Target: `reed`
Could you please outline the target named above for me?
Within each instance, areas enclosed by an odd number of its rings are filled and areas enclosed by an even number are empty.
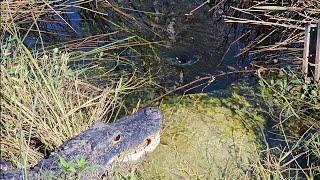
[[[257,33],[257,38],[251,41],[242,51],[239,55],[250,52],[257,59],[255,60],[263,59],[264,63],[284,61],[291,63],[293,61],[297,62],[302,59],[304,32],[306,23],[318,23],[320,20],[320,6],[318,0],[284,1],[275,1],[271,2],[261,1],[258,0],[251,3],[248,8],[242,8],[234,7],[234,9],[242,15],[239,17],[235,17],[229,16],[225,17],[226,22],[235,23],[240,23],[248,25],[252,27],[259,27],[260,31],[259,32],[253,31],[253,33]]]
[[[233,8],[242,14],[240,17],[226,17],[226,22],[235,23],[242,23],[252,28],[252,32],[256,33],[256,38],[249,42],[239,55],[249,53],[255,58],[252,65],[259,68],[258,73],[260,88],[259,86],[260,94],[267,106],[267,112],[270,118],[277,137],[282,140],[278,146],[270,143],[266,140],[266,149],[262,151],[256,150],[262,159],[253,164],[253,170],[257,177],[264,179],[316,179],[320,174],[320,158],[319,153],[320,145],[319,141],[320,133],[319,129],[320,109],[320,93],[319,84],[310,78],[307,78],[299,72],[303,53],[303,44],[305,25],[311,23],[320,23],[320,5],[318,0],[302,0],[289,2],[279,1],[268,2],[264,1],[252,1],[248,8]],[[262,73],[266,69],[270,69],[269,73]]]
[[[43,32],[38,27],[38,22],[44,18],[52,15],[62,17],[62,13],[67,13],[68,2],[46,1],[37,2],[33,1],[18,1],[6,0],[1,2],[1,58],[0,65],[1,71],[0,92],[1,114],[0,130],[1,144],[1,159],[9,161],[16,167],[28,167],[35,164],[37,160],[56,148],[66,141],[92,125],[98,118],[107,122],[115,120],[119,116],[120,110],[130,111],[125,108],[124,98],[130,94],[144,91],[154,83],[148,70],[142,72],[137,69],[136,64],[124,57],[115,54],[113,50],[124,48],[131,48],[135,46],[147,46],[153,43],[144,41],[134,35],[118,39],[113,39],[107,42],[102,46],[92,46],[102,38],[119,32],[108,33],[67,42],[46,47],[42,41]],[[32,49],[25,45],[25,39],[31,35],[37,37],[42,45],[41,49]],[[89,1],[75,1],[73,7]],[[118,67],[125,67],[127,70],[117,70]]]

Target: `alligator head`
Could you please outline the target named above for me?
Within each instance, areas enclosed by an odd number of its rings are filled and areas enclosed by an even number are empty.
[[[41,159],[37,165],[30,170],[30,177],[39,177],[40,172],[48,171],[55,176],[59,176],[62,172],[59,161],[63,157],[68,163],[83,157],[87,162],[98,165],[98,169],[90,173],[86,173],[89,179],[94,179],[112,170],[113,165],[118,162],[126,162],[135,161],[139,159],[147,153],[153,151],[160,142],[160,133],[161,127],[164,117],[161,111],[157,108],[152,107],[148,107],[138,111],[134,114],[121,118],[117,122],[109,124],[105,124],[101,122],[97,122],[94,126],[69,140],[59,147],[57,151],[53,153],[46,159]],[[7,173],[3,172],[0,179],[8,179],[16,177],[12,179],[19,179],[22,177],[20,169],[20,173],[16,172]]]
[[[121,119],[116,123],[110,125],[110,126],[104,125],[101,127],[100,125],[94,126],[98,129],[104,129],[111,133],[109,138],[104,140],[107,140],[109,145],[104,147],[103,143],[95,142],[95,147],[91,148],[96,149],[100,152],[107,152],[105,153],[98,153],[99,155],[96,160],[100,164],[104,164],[108,165],[115,161],[122,162],[129,162],[138,160],[145,154],[153,151],[157,146],[160,142],[160,132],[161,126],[163,119],[163,115],[159,109],[151,107],[147,107],[130,116],[125,117]]]

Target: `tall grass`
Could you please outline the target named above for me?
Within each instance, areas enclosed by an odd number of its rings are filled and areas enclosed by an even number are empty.
[[[1,140],[1,159],[9,161],[18,167],[27,167],[36,163],[39,158],[60,145],[80,132],[88,128],[98,119],[109,121],[118,116],[120,109],[124,107],[123,97],[137,91],[144,91],[152,82],[150,74],[138,71],[135,64],[119,56],[114,55],[113,50],[141,45],[145,45],[134,37],[125,37],[120,40],[115,39],[100,47],[93,47],[88,51],[84,52],[76,48],[72,48],[73,42],[61,45],[61,47],[70,46],[70,48],[58,49],[59,45],[32,50],[23,43],[31,31],[35,29],[41,42],[42,32],[38,29],[37,22],[42,16],[54,14],[60,16],[64,11],[64,6],[54,7],[56,1],[46,1],[36,2],[7,0],[1,2],[1,58],[0,62],[1,76],[0,86],[1,90],[0,96],[1,110],[0,134]],[[74,61],[89,60],[99,62],[105,56],[114,58],[106,63],[90,63],[86,65],[76,66]],[[85,45],[90,37],[75,42]],[[118,67],[126,67],[131,70],[116,70]],[[85,1],[76,1],[80,4]]]
[[[56,49],[41,56],[32,53],[22,45],[15,47],[14,54],[9,54],[8,51],[12,48],[9,44],[5,44],[2,49],[4,53],[2,57],[1,70],[1,137],[2,141],[1,152],[2,158],[13,161],[19,166],[26,165],[27,161],[34,164],[38,158],[42,156],[44,148],[51,150],[90,126],[96,120],[103,117],[121,104],[123,94],[127,93],[133,90],[132,85],[127,79],[120,79],[120,81],[106,84],[101,88],[97,86],[90,84],[84,79],[78,78],[84,73],[90,69],[71,70],[68,66],[69,58],[68,54],[60,52]]]
[[[280,77],[276,76],[268,77],[259,74],[260,92],[264,101],[270,109],[268,112],[275,124],[276,129],[278,129],[277,137],[282,140],[281,146],[275,146],[266,141],[267,149],[261,153],[263,159],[256,165],[256,170],[258,174],[269,179],[275,178],[280,179],[285,179],[289,178],[298,179],[302,178],[314,179],[320,175],[320,94],[320,88],[319,84],[311,80],[296,72],[282,70],[284,74]]]
[[[299,1],[254,1],[246,9],[234,8],[243,14],[241,17],[226,17],[226,22],[241,23],[251,26],[258,36],[246,46],[241,53],[252,53],[256,60],[251,63],[262,69],[276,70],[275,72],[266,74],[258,72],[260,88],[260,93],[268,108],[267,112],[275,125],[272,130],[276,130],[277,135],[275,137],[279,138],[279,145],[271,144],[266,140],[266,149],[259,153],[262,159],[255,164],[253,168],[259,178],[266,179],[317,179],[320,175],[320,158],[319,154],[320,144],[320,88],[318,83],[309,78],[304,77],[299,71],[303,53],[304,28],[307,23],[320,23],[320,5],[318,0],[303,0]],[[294,71],[287,69],[296,69]]]
[[[302,59],[303,49],[303,45],[305,25],[309,23],[319,23],[320,11],[319,0],[280,1],[282,0],[269,1],[259,0],[257,1],[249,2],[249,7],[240,9],[242,8],[233,7],[242,15],[239,17],[226,17],[226,22],[235,23],[240,23],[253,26],[254,27],[259,27],[260,30],[256,31],[256,28],[253,28],[252,33],[256,33],[257,37],[253,40],[242,50],[241,54],[249,52],[254,55],[256,60],[263,59],[263,63],[269,64],[275,62],[284,61],[289,64],[293,62],[298,63]]]

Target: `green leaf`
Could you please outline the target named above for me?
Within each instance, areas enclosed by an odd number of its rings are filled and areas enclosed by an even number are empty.
[[[293,86],[292,85],[288,85],[286,88],[286,91],[290,92],[293,88]]]
[[[88,164],[84,158],[79,158],[81,159],[77,160],[77,164],[80,169],[84,169]]]
[[[273,85],[274,84],[274,80],[272,79],[271,78],[270,84]]]
[[[75,173],[76,172],[75,165],[71,163],[68,169],[69,172],[71,172]]]
[[[217,3],[216,0],[207,0],[207,3],[211,5],[215,5]]]
[[[68,162],[63,158],[58,159],[60,160],[60,165],[62,169],[66,170],[70,167],[69,166]]]

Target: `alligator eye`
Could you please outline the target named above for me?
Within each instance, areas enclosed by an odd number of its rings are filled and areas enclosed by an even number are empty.
[[[151,139],[147,138],[149,139],[146,139],[147,143],[147,145],[148,147],[151,143]]]
[[[121,139],[121,135],[119,133],[114,139],[115,142],[117,142]]]

